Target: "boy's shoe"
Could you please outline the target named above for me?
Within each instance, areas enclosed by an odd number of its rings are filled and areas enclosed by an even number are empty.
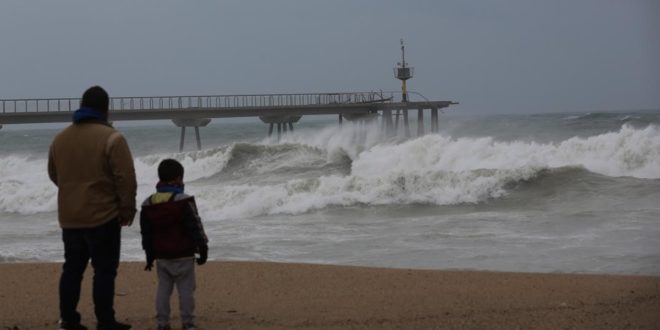
[[[125,324],[118,322],[114,321],[116,322],[105,324],[98,324],[97,326],[97,330],[130,330],[132,329],[131,325]]]
[[[87,330],[88,328],[79,323],[73,323],[64,321],[60,321],[59,325],[59,329],[62,330]]]
[[[157,328],[157,330],[171,330],[171,326],[169,325],[158,325]]]

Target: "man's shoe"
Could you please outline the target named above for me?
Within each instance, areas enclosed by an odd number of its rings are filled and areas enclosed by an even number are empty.
[[[183,324],[182,327],[183,330],[195,330],[198,328],[193,324]]]
[[[131,325],[125,324],[119,322],[115,322],[107,324],[98,324],[97,326],[97,330],[130,330],[132,329]]]
[[[62,330],[87,330],[88,328],[84,326],[77,322],[77,323],[68,322],[64,321],[60,321],[59,325],[59,329]]]
[[[158,325],[157,328],[157,330],[171,330],[171,326],[169,325]]]

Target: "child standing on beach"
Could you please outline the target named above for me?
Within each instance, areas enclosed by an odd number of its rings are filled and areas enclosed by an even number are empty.
[[[159,181],[156,187],[157,191],[144,201],[140,215],[140,221],[143,249],[145,250],[147,263],[145,270],[151,271],[155,259],[158,278],[158,286],[156,298],[156,305],[158,329],[170,330],[170,298],[175,284],[178,292],[182,326],[183,330],[192,330],[196,328],[194,317],[194,293],[196,285],[195,279],[194,264],[202,265],[206,262],[208,250],[207,240],[195,202],[194,197],[185,194],[183,181],[184,169],[180,163],[173,159],[165,159],[158,166]],[[195,259],[195,253],[199,253],[199,258]]]

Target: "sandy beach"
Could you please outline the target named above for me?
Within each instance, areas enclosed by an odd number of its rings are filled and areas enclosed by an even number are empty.
[[[197,311],[199,324],[202,329],[483,329],[655,329],[660,325],[660,277],[605,275],[549,274],[392,269],[317,265],[249,262],[211,262],[198,268]],[[0,329],[56,329],[58,316],[57,286],[61,263],[20,264],[0,264],[0,278],[3,284],[0,288]],[[122,263],[118,274],[115,305],[118,319],[132,324],[135,329],[149,329],[155,327],[153,302],[157,275],[142,270],[143,263]],[[84,325],[95,326],[90,288],[92,269],[87,269],[80,306]]]

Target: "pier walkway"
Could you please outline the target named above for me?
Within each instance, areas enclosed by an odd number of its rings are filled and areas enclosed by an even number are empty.
[[[273,132],[274,125],[277,125],[278,133],[293,129],[293,123],[297,122],[302,115],[339,115],[339,123],[344,118],[348,120],[357,120],[381,116],[384,129],[395,130],[393,116],[398,127],[399,115],[403,116],[405,134],[410,135],[408,125],[408,111],[418,110],[418,135],[423,134],[423,110],[431,109],[431,132],[437,131],[438,124],[437,110],[457,103],[450,101],[418,101],[394,102],[394,92],[350,92],[348,93],[309,93],[287,94],[232,95],[176,96],[124,97],[110,97],[110,117],[112,121],[154,120],[169,119],[182,129],[181,149],[186,127],[195,127],[198,145],[200,149],[199,127],[204,126],[213,118],[258,117],[265,123],[270,124],[269,135]],[[55,98],[51,99],[0,99],[0,125],[17,124],[69,122],[73,112],[79,108],[80,98]]]

